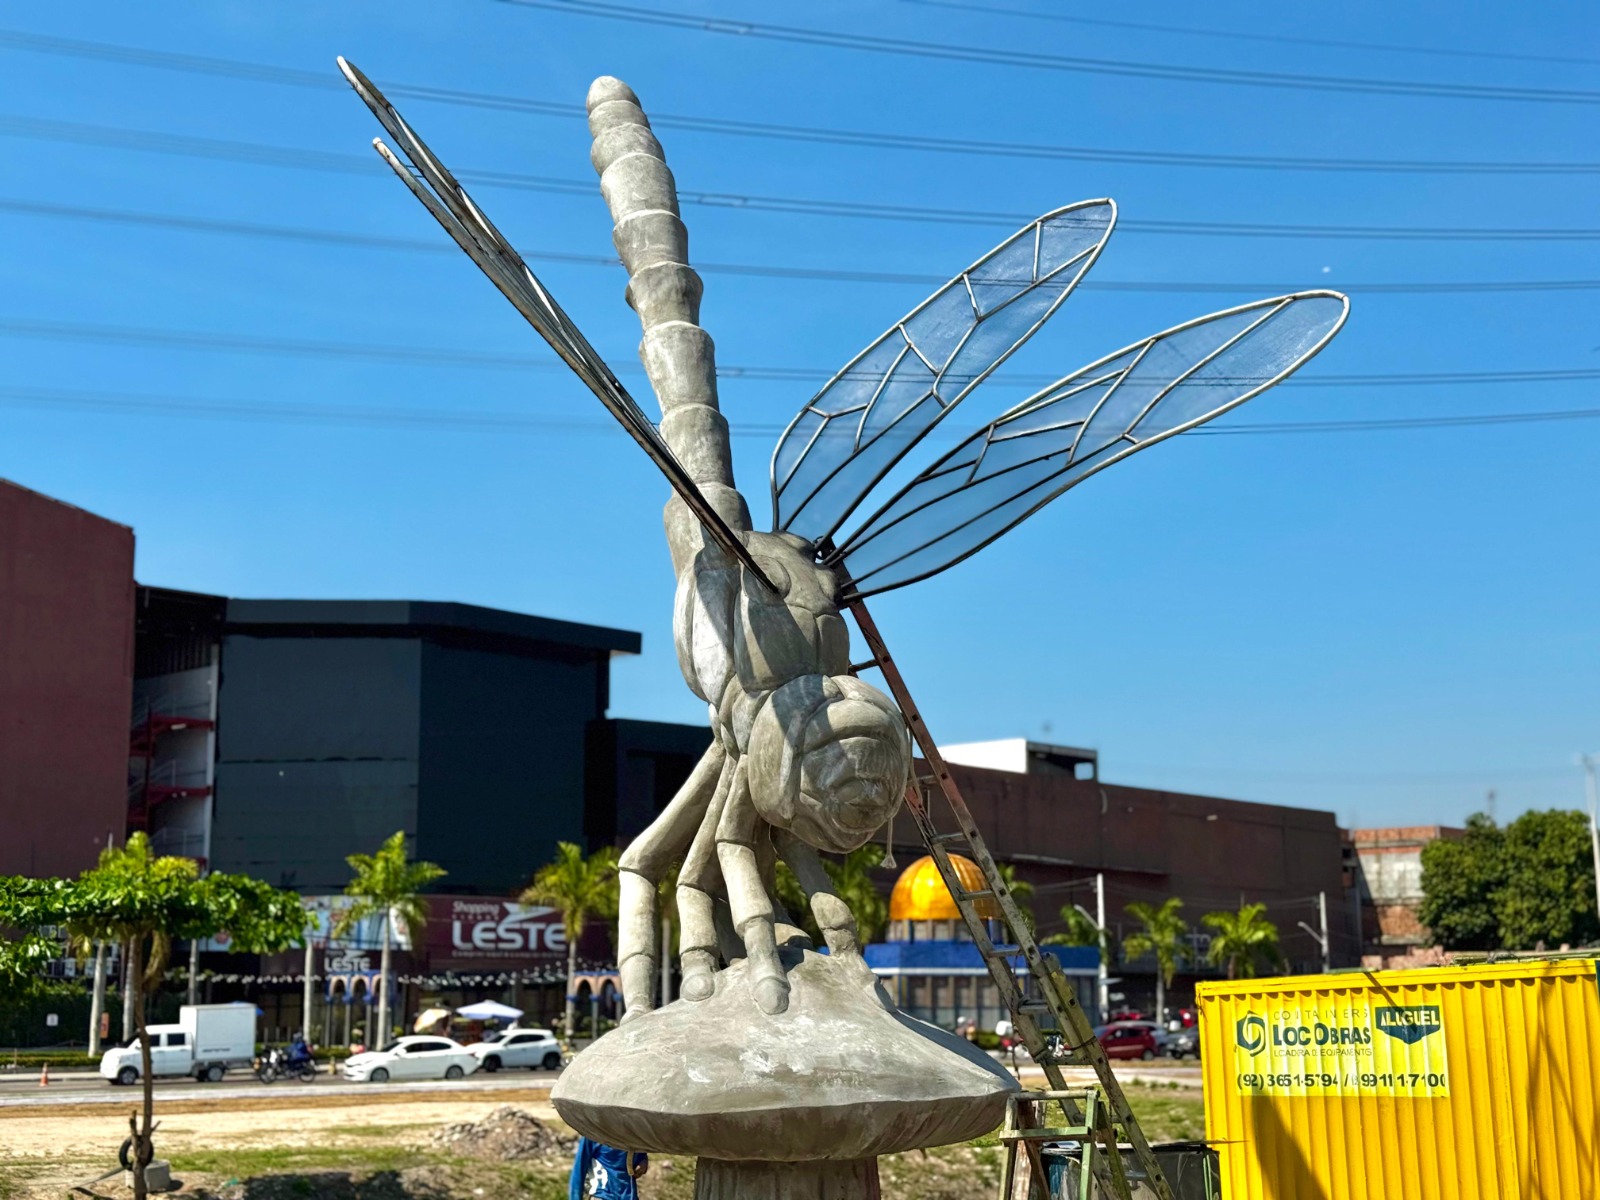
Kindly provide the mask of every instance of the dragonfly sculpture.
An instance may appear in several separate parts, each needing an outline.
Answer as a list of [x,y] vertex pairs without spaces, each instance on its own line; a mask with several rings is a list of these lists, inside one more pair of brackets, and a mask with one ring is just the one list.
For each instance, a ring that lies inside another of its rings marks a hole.
[[1346,320],[1348,299],[1332,291],[1306,291],[1231,308],[1152,335],[1067,376],[970,434],[845,533],[845,524],[891,470],[1056,311],[1102,253],[1117,216],[1111,200],[1081,201],[1040,217],[963,271],[854,358],[800,411],[777,442],[771,469],[773,531],[758,531],[734,482],[727,424],[718,407],[713,342],[697,321],[702,282],[690,266],[673,176],[634,92],[615,78],[597,79],[588,96],[593,161],[615,223],[614,243],[630,277],[627,296],[645,328],[640,354],[663,411],[659,426],[647,416],[499,231],[375,86],[342,58],[339,68],[396,144],[373,143],[399,178],[639,444],[673,487],[664,520],[677,581],[673,639],[688,687],[708,705],[715,740],[677,795],[621,857],[618,962],[629,1017],[651,1009],[657,962],[658,886],[676,864],[681,995],[692,1002],[714,994],[721,963],[743,957],[755,1003],[768,1014],[785,1010],[790,988],[778,947],[802,936],[775,898],[774,871],[780,858],[792,867],[832,954],[857,953],[857,930],[848,908],[833,892],[817,851],[844,852],[863,844],[895,814],[912,768],[907,721],[893,699],[854,676],[842,607],[920,580],[960,562],[1093,473],[1139,450],[1224,414],[1290,374],[1324,347]]

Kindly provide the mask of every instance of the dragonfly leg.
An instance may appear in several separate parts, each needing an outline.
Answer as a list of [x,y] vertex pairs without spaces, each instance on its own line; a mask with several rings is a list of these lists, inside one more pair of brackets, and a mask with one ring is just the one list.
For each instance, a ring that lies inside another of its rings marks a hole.
[[654,1007],[655,975],[660,954],[671,952],[669,947],[656,947],[659,928],[657,886],[670,866],[694,840],[714,799],[726,761],[726,753],[720,743],[713,743],[670,803],[649,827],[624,851],[619,862],[619,970],[627,1016],[637,1015]]
[[784,832],[779,845],[780,851],[807,895],[812,914],[832,954],[859,954],[859,937],[856,922],[848,906],[837,894],[815,849],[797,837]]
[[769,1015],[783,1012],[787,1007],[790,988],[778,954],[775,936],[775,915],[772,899],[762,878],[756,842],[761,823],[748,790],[745,760],[740,761],[716,831],[717,855],[722,870],[733,920],[745,949],[749,976],[758,1006]]
[[720,818],[735,775],[735,766],[724,759],[711,799],[681,867],[676,894],[680,929],[679,937],[681,981],[680,992],[683,998],[691,1001],[709,998],[715,991],[714,976],[719,957],[719,941],[716,917],[716,896],[720,881],[715,840]]

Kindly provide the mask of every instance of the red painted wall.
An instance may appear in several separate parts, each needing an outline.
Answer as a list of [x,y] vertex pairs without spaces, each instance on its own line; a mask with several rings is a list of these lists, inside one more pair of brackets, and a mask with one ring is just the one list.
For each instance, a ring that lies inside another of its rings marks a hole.
[[132,680],[134,595],[132,529],[0,479],[0,874],[72,875],[93,864],[109,833],[121,844],[126,826],[126,780]]

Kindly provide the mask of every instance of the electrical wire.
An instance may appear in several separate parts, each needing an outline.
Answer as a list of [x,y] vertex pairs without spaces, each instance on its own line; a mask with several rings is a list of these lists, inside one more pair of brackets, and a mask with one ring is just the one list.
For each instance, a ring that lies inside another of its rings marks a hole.
[[932,7],[1087,26],[1273,44],[1295,45],[1502,61],[1555,63],[1592,66],[1600,64],[1600,59],[1580,57],[1516,52],[1471,50],[1438,46],[1410,45],[1212,29],[1090,17],[1058,12],[1045,12],[952,0],[901,0],[906,3]]
[[[0,406],[58,411],[81,411],[300,424],[429,429],[444,432],[615,435],[620,431],[614,421],[592,416],[352,405],[260,402],[0,385]],[[1398,431],[1503,424],[1515,421],[1583,420],[1600,418],[1600,408],[1552,412],[1367,421],[1306,423],[1305,433]],[[1285,423],[1206,425],[1184,436],[1270,435],[1296,432],[1299,427]],[[773,438],[782,432],[784,425],[740,422],[732,425],[731,436]],[[933,444],[951,438],[937,430],[926,439]]]
[[[376,158],[347,154],[0,114],[0,135],[278,167],[370,175],[382,169]],[[1297,225],[1250,222],[1212,222],[1124,218],[1118,222],[1121,231],[1166,235],[1333,239],[1342,240],[1571,242],[1600,240],[1600,228],[1535,229],[1490,227],[1464,228],[1417,226]],[[794,214],[836,218],[1015,228],[1035,220],[1040,214],[702,191],[678,188],[679,203],[711,208]],[[469,168],[453,171],[461,181],[483,186],[593,198],[598,184],[588,180]]]
[[[1011,142],[992,138],[972,139],[744,120],[652,111],[652,126],[726,136],[800,143],[866,147],[948,155],[1224,169],[1325,172],[1502,175],[1506,174],[1585,175],[1600,173],[1600,162],[1401,159],[1151,151],[1121,148]],[[170,71],[319,90],[344,90],[334,73],[42,35],[12,30],[0,30],[0,48]],[[419,84],[389,81],[383,85],[391,97],[521,114],[585,121],[584,105]]]
[[1600,91],[1450,83],[1399,79],[1378,79],[1186,66],[986,48],[711,17],[593,0],[498,0],[514,6],[645,25],[792,44],[851,50],[894,56],[953,61],[1058,72],[1285,89],[1451,99],[1576,104],[1600,104]]
[[[343,342],[25,318],[0,318],[0,335],[48,340],[314,358],[363,360],[400,365],[427,365],[506,370],[567,371],[566,365],[547,355],[524,355],[424,346]],[[1415,386],[1556,383],[1600,379],[1600,367],[1521,370],[1397,373],[1322,373],[1291,377],[1276,386],[1283,388],[1358,388]],[[833,375],[833,371],[777,365],[717,365],[719,379],[801,383],[816,387]],[[1059,376],[1011,371],[988,379],[987,386],[1043,387],[1054,383]],[[643,374],[643,367],[622,359],[619,373]]]
[[[0,213],[156,228],[252,239],[282,240],[370,249],[456,256],[460,251],[444,239],[426,239],[276,225],[211,218],[88,207],[0,196]],[[696,261],[696,269],[703,274],[858,283],[944,285],[948,276],[913,272],[884,272],[831,268]],[[1340,283],[1345,292],[1373,295],[1535,292],[1568,292],[1600,289],[1600,280],[1566,280]],[[1108,280],[1089,279],[1078,284],[1079,289],[1113,292],[1200,294],[1288,293],[1298,290],[1304,283]],[[528,260],[619,269],[621,262],[615,256],[577,254],[552,250],[519,251]]]

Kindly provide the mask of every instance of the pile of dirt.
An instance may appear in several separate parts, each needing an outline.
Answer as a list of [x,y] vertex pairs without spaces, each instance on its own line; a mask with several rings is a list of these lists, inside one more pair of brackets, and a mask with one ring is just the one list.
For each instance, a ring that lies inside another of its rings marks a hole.
[[428,1139],[430,1146],[458,1155],[494,1161],[522,1160],[557,1155],[571,1157],[577,1142],[576,1136],[561,1135],[526,1111],[509,1105],[501,1105],[478,1121],[451,1125],[435,1132]]

